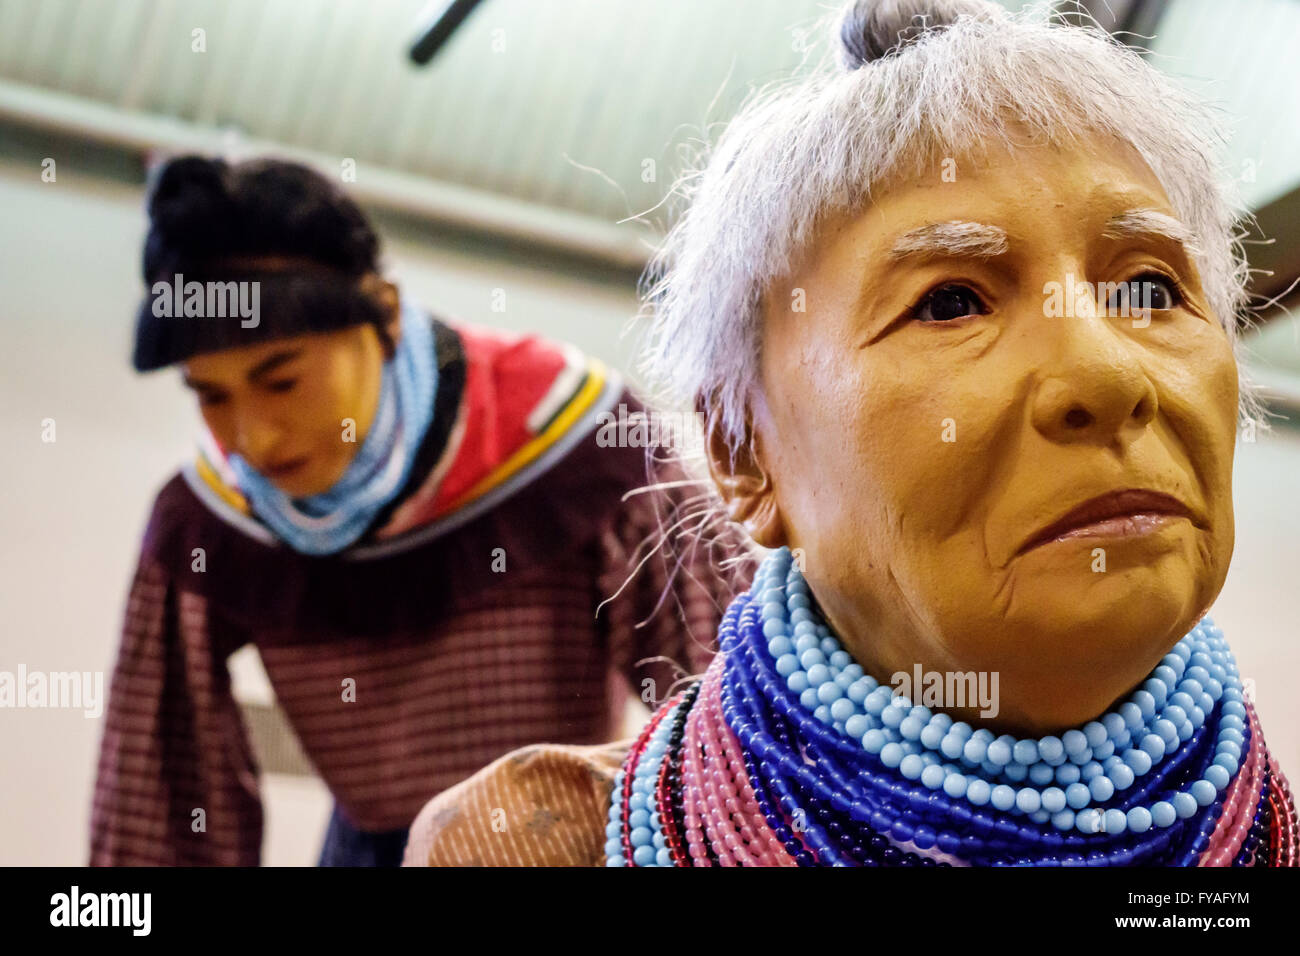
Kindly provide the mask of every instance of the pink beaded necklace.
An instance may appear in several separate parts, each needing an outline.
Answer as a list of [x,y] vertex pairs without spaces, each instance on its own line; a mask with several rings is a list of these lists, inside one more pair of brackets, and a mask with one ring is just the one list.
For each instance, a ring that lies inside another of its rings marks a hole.
[[706,839],[721,866],[792,866],[796,865],[761,813],[740,753],[739,742],[723,719],[720,705],[721,661],[718,657],[706,673],[698,700],[687,718],[684,742],[683,802],[685,811],[689,852],[696,865],[707,865]]

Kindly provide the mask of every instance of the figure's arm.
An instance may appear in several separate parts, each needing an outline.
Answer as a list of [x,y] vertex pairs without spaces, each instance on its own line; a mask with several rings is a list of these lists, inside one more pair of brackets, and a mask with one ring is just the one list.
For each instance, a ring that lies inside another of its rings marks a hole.
[[181,591],[157,563],[143,556],[134,577],[105,717],[91,819],[90,865],[258,865],[263,821],[255,763],[231,688],[226,661],[234,640],[210,614],[202,597]]
[[471,777],[441,793],[424,807],[411,826],[403,866],[603,866],[606,823],[614,779],[631,740],[594,746],[533,745],[505,755]]

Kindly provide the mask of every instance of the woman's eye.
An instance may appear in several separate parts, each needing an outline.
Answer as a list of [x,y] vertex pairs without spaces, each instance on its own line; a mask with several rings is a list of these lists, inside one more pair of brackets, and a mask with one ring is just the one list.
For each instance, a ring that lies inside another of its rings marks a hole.
[[297,383],[297,379],[287,379],[268,383],[267,387],[272,391],[282,393],[287,392],[294,388]]
[[949,284],[941,287],[927,294],[913,310],[913,317],[923,322],[947,322],[974,314],[984,314],[984,304],[977,293],[965,285]]
[[1165,310],[1173,308],[1181,299],[1176,285],[1170,278],[1158,273],[1147,273],[1120,284],[1107,298],[1108,315],[1123,315],[1150,310]]
[[212,407],[222,403],[226,400],[224,396],[210,393],[200,393],[198,400],[200,407]]

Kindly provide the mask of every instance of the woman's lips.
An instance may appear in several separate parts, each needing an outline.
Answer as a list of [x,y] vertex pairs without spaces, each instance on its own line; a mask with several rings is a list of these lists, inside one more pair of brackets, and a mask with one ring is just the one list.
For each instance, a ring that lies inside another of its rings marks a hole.
[[1080,538],[1128,536],[1148,534],[1180,519],[1193,519],[1189,509],[1172,496],[1157,492],[1133,489],[1110,493],[1091,499],[1072,509],[1055,522],[1031,536],[1020,549],[1020,554],[1046,543]]
[[302,468],[310,460],[305,456],[279,463],[266,466],[264,473],[267,477],[274,478],[282,478],[290,476]]

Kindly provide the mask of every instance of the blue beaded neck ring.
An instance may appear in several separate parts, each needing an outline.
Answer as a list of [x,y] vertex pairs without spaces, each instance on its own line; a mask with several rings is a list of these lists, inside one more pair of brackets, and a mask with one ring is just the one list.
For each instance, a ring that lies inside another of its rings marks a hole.
[[882,834],[904,849],[949,855],[975,865],[1074,865],[1194,864],[1222,811],[1223,797],[1250,742],[1237,666],[1219,629],[1207,617],[1175,645],[1139,690],[1113,711],[1059,736],[1017,739],[954,721],[879,684],[856,664],[814,609],[809,588],[787,548],[766,558],[750,587],[729,609],[721,640],[727,663],[723,685],[724,717],[754,760],[751,772],[756,793],[771,812],[774,831],[801,820],[803,841],[819,864],[855,864],[849,849]]
[[[1137,691],[1112,711],[1064,734],[1022,739],[957,722],[879,684],[855,663],[814,607],[811,592],[787,548],[765,559],[750,589],[731,604],[720,628],[722,715],[742,746],[750,786],[767,823],[799,865],[911,865],[955,862],[976,865],[1195,865],[1222,813],[1225,795],[1252,743],[1238,670],[1221,631],[1206,617],[1178,642]],[[663,818],[675,808],[658,806],[651,786],[695,698],[691,693],[677,699],[646,741],[645,759],[618,776],[607,832],[608,865],[645,865],[674,865],[663,832]]]

